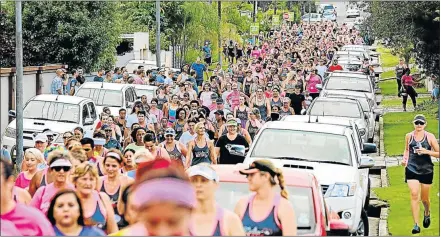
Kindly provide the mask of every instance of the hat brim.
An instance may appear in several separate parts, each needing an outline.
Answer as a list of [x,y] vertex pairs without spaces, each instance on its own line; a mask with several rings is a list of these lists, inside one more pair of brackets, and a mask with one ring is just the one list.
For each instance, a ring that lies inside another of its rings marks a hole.
[[255,168],[247,168],[249,169],[240,170],[239,173],[243,175],[247,175],[252,174],[259,172],[259,169]]
[[426,123],[426,120],[422,119],[416,119],[412,121],[414,122],[418,121]]
[[59,159],[57,160],[49,166],[51,167],[49,168],[58,167],[72,167],[72,166],[71,162],[65,159]]

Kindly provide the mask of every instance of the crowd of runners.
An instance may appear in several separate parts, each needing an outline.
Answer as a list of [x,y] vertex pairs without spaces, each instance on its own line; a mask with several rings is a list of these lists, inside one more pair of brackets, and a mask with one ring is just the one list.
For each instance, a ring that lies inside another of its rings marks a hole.
[[[184,66],[180,75],[174,81],[171,76],[159,77],[154,82],[142,71],[129,81],[121,70],[115,70],[116,76],[109,72],[107,83],[122,83],[159,84],[157,96],[149,101],[145,95],[135,103],[132,110],[120,109],[118,114],[111,114],[107,107],[100,115],[100,120],[93,134],[86,134],[81,127],[63,133],[64,145],[54,145],[52,137],[40,134],[35,137],[35,147],[26,150],[19,174],[15,178],[12,164],[2,158],[1,165],[1,235],[52,235],[93,236],[104,235],[123,236],[146,235],[203,235],[207,236],[280,235],[296,236],[297,228],[295,214],[285,189],[283,175],[270,161],[255,161],[250,168],[240,172],[248,178],[250,193],[255,192],[255,196],[241,198],[233,212],[216,204],[215,193],[220,178],[209,164],[233,164],[242,163],[244,159],[241,149],[247,149],[264,123],[276,120],[285,115],[298,115],[320,94],[315,85],[321,84],[326,72],[343,69],[336,61],[332,61],[333,55],[343,45],[364,43],[360,33],[354,28],[327,21],[322,23],[283,25],[279,29],[270,32],[255,45],[235,46],[242,53],[232,55],[227,69],[217,65],[210,71],[200,58],[193,64]],[[268,198],[275,185],[280,186],[281,193],[272,198]],[[252,215],[264,216],[267,210],[272,211],[259,222]],[[205,47],[203,58],[207,59],[207,53],[212,53]]]

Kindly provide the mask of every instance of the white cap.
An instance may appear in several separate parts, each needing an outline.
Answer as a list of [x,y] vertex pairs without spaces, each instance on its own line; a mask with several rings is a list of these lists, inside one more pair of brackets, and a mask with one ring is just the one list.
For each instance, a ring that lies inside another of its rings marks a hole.
[[47,142],[47,136],[45,134],[41,133],[40,133],[34,138],[34,142],[39,142],[37,141],[43,142]]
[[216,181],[214,182],[219,182],[219,177],[214,169],[213,169],[207,164],[203,164],[205,163],[201,164],[200,164],[192,166],[188,169],[187,168],[187,173],[189,177],[191,177],[199,175],[206,178],[206,179]]
[[50,168],[57,167],[71,167],[72,165],[70,161],[66,159],[59,159],[57,160],[50,165]]

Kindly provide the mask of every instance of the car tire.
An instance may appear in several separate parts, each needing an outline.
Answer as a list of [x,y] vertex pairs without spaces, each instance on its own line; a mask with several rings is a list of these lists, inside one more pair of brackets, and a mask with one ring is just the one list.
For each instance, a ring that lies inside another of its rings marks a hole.
[[375,138],[368,138],[368,143],[373,143],[374,139]]
[[365,199],[364,210],[367,211],[369,207],[370,197],[370,195],[371,181],[369,177],[368,179],[367,194]]
[[369,225],[368,216],[365,210],[363,209],[362,208],[360,222],[357,227],[357,229],[355,233],[351,233],[351,236],[369,236]]

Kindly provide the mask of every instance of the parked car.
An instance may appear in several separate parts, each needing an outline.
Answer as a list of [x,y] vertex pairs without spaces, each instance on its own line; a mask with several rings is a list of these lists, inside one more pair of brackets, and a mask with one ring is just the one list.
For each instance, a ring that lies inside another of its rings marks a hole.
[[348,8],[346,11],[346,16],[347,18],[352,17],[359,17],[360,15],[360,10],[358,8],[352,7],[354,8]]
[[[72,131],[77,127],[82,127],[85,132],[94,130],[98,120],[95,103],[91,99],[74,96],[57,95],[47,94],[42,94],[34,97],[25,103],[23,111],[23,143],[24,149],[34,147],[35,144],[34,139],[36,134],[41,133],[46,129],[51,129],[54,133],[54,143],[63,144],[63,139],[62,134],[67,131]],[[14,119],[7,127],[2,137],[2,146],[8,150],[11,155],[15,154],[16,148],[16,120]],[[11,109],[8,116],[15,118],[17,112]]]
[[156,98],[156,92],[158,87],[157,86],[145,85],[136,85],[138,84],[134,85],[136,91],[137,99],[139,99],[144,95],[148,96],[147,97],[148,103],[150,103],[151,99]]
[[332,21],[336,21],[337,18],[335,13],[328,11],[326,12],[324,12],[323,15],[323,19],[326,20]]
[[322,14],[323,12],[323,14],[328,12],[330,13],[334,13],[336,17],[337,15],[336,6],[335,8],[332,4],[328,4],[324,6],[323,9]]
[[315,23],[316,22],[321,22],[322,20],[322,18],[320,14],[316,13],[308,13],[302,16],[302,21],[305,22]]
[[[316,236],[335,235],[343,235],[348,234],[348,226],[338,217],[336,213],[331,213],[323,197],[320,186],[315,176],[310,173],[292,169],[280,167],[283,172],[289,196],[289,200],[292,204],[296,215],[298,228],[297,232],[299,236],[312,235]],[[247,167],[239,163],[238,165],[215,165],[213,166],[220,178],[220,184],[216,194],[216,200],[221,206],[233,211],[239,199],[250,194],[248,187],[248,182],[245,176],[238,173],[239,169]]]
[[375,162],[372,158],[363,154],[376,152],[376,144],[364,143],[361,149],[359,138],[352,128],[346,126],[315,123],[312,119],[307,122],[274,121],[263,125],[251,146],[244,163],[250,165],[255,159],[270,159],[281,166],[294,169],[300,169],[314,174],[321,185],[325,200],[332,210],[336,212],[349,227],[349,233],[357,235],[369,236],[369,224],[365,206],[369,193],[368,185],[369,185],[368,169],[374,166]]
[[305,115],[331,117],[337,120],[352,120],[356,123],[359,128],[360,133],[362,137],[363,142],[367,142],[374,137],[374,131],[369,129],[370,125],[369,115],[365,114],[359,101],[353,98],[347,98],[325,97],[317,97],[311,104],[307,110],[303,110],[301,114]]
[[339,93],[342,91],[350,91],[364,95],[368,96],[369,99],[374,101],[375,104],[379,105],[380,101],[377,101],[375,94],[375,77],[369,76],[364,74],[360,72],[342,71],[335,71],[328,74],[325,81],[323,85],[317,85],[319,90],[323,90],[323,93],[330,92],[335,93]]
[[76,91],[75,96],[83,97],[92,99],[95,102],[98,115],[102,112],[104,107],[108,107],[110,110],[112,115],[118,116],[119,112],[119,109],[124,108],[127,110],[131,110],[132,106],[137,99],[137,95],[134,86],[130,84],[108,83],[104,82],[86,82]]

